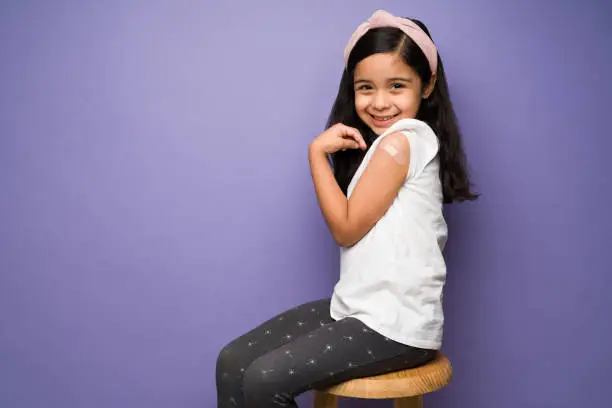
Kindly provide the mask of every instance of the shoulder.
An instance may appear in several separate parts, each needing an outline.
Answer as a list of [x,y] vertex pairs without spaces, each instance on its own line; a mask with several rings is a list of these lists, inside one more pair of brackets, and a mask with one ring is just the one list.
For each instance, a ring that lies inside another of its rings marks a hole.
[[386,131],[380,143],[381,147],[388,143],[393,148],[399,149],[410,161],[410,169],[409,176],[415,177],[438,155],[439,145],[438,138],[430,126],[425,122],[415,119],[402,119],[396,123]]
[[399,131],[395,131],[384,136],[380,142],[379,147],[386,150],[392,150],[394,149],[404,153],[409,154],[410,150],[410,143],[408,138],[403,132]]
[[[400,132],[395,132],[384,135],[378,144],[373,160],[379,160],[386,161],[389,157],[402,167],[407,167],[410,162],[410,142],[404,134]],[[375,157],[381,157],[378,159]]]

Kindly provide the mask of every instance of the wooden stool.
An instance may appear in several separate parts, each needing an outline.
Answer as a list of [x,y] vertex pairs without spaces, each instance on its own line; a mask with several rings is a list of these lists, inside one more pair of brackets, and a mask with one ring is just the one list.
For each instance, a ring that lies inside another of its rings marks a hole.
[[337,408],[338,396],[369,399],[394,399],[394,408],[423,408],[422,395],[440,389],[450,382],[452,374],[451,362],[440,352],[435,359],[424,365],[416,368],[399,371],[377,376],[350,380],[324,390],[315,390],[314,399],[314,408]]

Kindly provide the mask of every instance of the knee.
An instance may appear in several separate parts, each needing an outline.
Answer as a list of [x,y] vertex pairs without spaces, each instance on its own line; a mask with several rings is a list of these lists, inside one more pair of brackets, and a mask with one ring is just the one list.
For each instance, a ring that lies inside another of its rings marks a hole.
[[216,369],[217,377],[220,378],[236,371],[236,367],[239,363],[237,353],[235,341],[224,346],[220,351],[217,357],[216,364]]

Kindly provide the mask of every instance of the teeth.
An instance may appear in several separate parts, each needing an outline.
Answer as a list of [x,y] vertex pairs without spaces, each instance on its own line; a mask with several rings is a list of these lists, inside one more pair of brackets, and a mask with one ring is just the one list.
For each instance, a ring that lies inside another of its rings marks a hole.
[[383,118],[374,116],[374,120],[375,119],[379,121],[386,121],[391,119],[395,116],[381,117]]

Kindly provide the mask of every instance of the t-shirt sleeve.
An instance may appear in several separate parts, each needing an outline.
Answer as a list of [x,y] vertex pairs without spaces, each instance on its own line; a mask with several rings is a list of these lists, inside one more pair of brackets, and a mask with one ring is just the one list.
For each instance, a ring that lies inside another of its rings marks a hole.
[[428,164],[432,162],[438,153],[439,145],[436,135],[429,129],[424,129],[419,129],[400,130],[400,132],[406,136],[410,145],[410,162],[407,177],[407,179],[413,179],[417,177],[421,174]]

